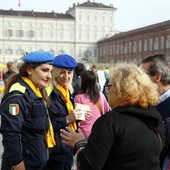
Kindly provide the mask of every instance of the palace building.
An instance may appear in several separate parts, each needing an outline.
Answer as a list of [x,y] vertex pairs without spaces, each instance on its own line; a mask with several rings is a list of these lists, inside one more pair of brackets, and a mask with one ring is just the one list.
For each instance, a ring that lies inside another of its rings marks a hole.
[[79,3],[75,4],[67,10],[65,14],[54,12],[55,11],[49,12],[21,11],[16,11],[12,9],[8,10],[0,10],[0,62],[5,63],[10,60],[17,60],[27,53],[37,50],[43,50],[50,51],[56,55],[63,53],[67,53],[71,55],[79,62],[94,62],[98,61],[98,53],[97,42],[102,39],[107,38],[115,34],[115,13],[117,9],[112,6],[114,5],[107,6],[101,3],[92,2],[88,1],[80,4]]
[[101,63],[108,63],[125,62],[123,61],[130,62],[134,62],[138,63],[144,58],[150,55],[158,53],[165,53],[169,55],[170,57],[170,20],[167,21],[151,25],[133,30],[116,34],[109,38],[105,39],[102,40],[98,42],[98,61]]

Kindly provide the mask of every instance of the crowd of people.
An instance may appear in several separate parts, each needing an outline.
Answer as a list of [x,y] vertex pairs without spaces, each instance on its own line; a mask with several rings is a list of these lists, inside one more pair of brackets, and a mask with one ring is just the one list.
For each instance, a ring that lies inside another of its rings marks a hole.
[[23,57],[23,61],[15,72],[13,61],[7,63],[8,71],[3,77],[5,87],[3,96],[0,107],[1,122],[0,131],[2,138],[3,150],[1,166],[1,170],[107,170],[123,170],[127,169],[132,170],[170,170],[170,106],[170,56],[163,54],[157,54],[144,58],[139,65],[128,63],[118,63],[109,68],[104,69],[105,82],[103,89],[101,87],[96,65],[94,65],[89,69],[82,63],[77,63],[73,56],[66,54],[61,54],[56,56],[50,52],[44,51],[33,51]]

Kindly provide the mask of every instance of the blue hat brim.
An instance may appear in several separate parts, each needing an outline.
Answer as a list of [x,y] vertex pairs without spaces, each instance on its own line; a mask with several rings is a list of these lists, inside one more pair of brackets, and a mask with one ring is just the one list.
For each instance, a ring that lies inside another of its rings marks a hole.
[[73,57],[67,54],[62,54],[57,56],[56,56],[54,60],[53,61],[53,66],[61,68],[73,70],[77,65],[77,63]]
[[53,64],[53,61],[55,57],[51,52],[43,51],[34,51],[36,52],[31,52],[27,55],[23,57],[23,61],[27,63],[46,63]]

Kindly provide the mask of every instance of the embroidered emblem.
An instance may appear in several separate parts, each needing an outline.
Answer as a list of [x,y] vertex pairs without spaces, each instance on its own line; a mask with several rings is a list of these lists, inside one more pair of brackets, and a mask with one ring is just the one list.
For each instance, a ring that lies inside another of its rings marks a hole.
[[18,114],[19,112],[19,105],[17,104],[9,104],[9,113],[14,116]]

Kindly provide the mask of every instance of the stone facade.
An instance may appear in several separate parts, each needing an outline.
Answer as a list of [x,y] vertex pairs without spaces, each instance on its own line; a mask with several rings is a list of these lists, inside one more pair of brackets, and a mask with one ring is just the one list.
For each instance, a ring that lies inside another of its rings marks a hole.
[[158,53],[165,53],[169,55],[170,57],[170,20],[163,22],[152,25],[151,25],[133,30],[116,34],[109,38],[98,42],[98,50],[99,52],[98,57],[99,55],[98,61],[101,63],[113,63],[125,61],[130,62],[135,62],[139,63],[142,59],[150,55]]
[[46,12],[22,11],[6,10],[0,10],[0,62],[5,63],[10,60],[14,60],[15,61],[19,59],[28,52],[38,50],[45,50],[53,52],[56,55],[63,53],[67,53],[73,56],[77,61],[82,62],[97,62],[98,56],[97,42],[103,38],[107,38],[115,34],[115,15],[116,9],[112,5],[108,6],[101,3],[97,3],[88,1],[81,4],[73,4],[73,7],[68,9],[65,14],[61,14],[53,12],[50,13]]

